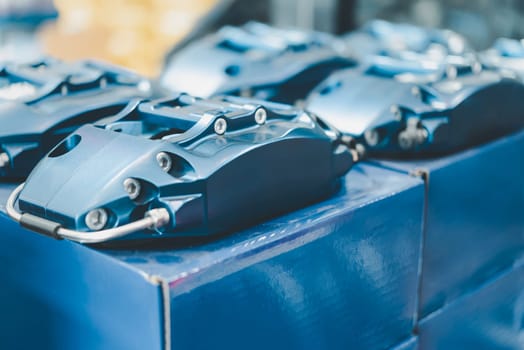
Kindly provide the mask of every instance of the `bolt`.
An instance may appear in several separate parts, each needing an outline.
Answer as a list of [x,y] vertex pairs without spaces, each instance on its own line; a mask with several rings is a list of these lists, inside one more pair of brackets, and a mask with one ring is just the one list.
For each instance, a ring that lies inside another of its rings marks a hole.
[[140,183],[138,180],[131,178],[127,178],[123,183],[124,188],[128,195],[131,200],[135,200],[140,195],[141,187]]
[[359,143],[355,145],[355,149],[358,155],[358,159],[360,159],[364,158],[366,154],[366,150],[364,146],[361,144]]
[[344,135],[344,134],[340,136],[340,141],[344,144],[348,146],[350,148],[354,146],[356,142],[354,138],[348,135]]
[[7,153],[3,152],[5,153],[0,153],[0,168],[4,168],[5,167],[10,163],[10,159]]
[[172,160],[170,156],[166,153],[165,152],[161,152],[156,155],[156,159],[158,163],[158,164],[163,171],[168,172],[171,170],[172,166]]
[[222,118],[218,118],[215,122],[214,125],[214,129],[215,133],[219,135],[223,135],[226,132],[227,128],[227,124],[226,120]]
[[94,209],[92,210],[86,215],[85,222],[87,226],[90,230],[97,231],[103,229],[107,223],[108,219],[107,211],[101,208],[97,208],[99,209]]
[[449,79],[453,79],[457,78],[458,74],[458,71],[456,67],[452,66],[448,66],[446,69],[446,74]]
[[482,64],[479,62],[475,62],[474,64],[473,62],[472,68],[472,72],[475,74],[479,74],[481,72],[483,68],[482,69]]
[[164,208],[154,208],[156,209],[151,209],[145,213],[145,217],[151,218],[153,222],[150,228],[151,229],[157,229],[169,224],[170,220],[170,216],[168,211]]
[[401,149],[407,150],[411,148],[413,144],[413,142],[408,131],[404,131],[399,134],[398,139],[399,145]]
[[260,108],[256,110],[255,115],[255,120],[257,124],[261,125],[265,123],[267,118],[267,113],[265,109],[264,108]]
[[365,130],[364,137],[365,139],[367,144],[372,147],[373,147],[379,144],[380,139],[378,131],[375,129]]
[[151,83],[147,81],[142,81],[137,85],[138,90],[143,91],[149,91],[151,88]]

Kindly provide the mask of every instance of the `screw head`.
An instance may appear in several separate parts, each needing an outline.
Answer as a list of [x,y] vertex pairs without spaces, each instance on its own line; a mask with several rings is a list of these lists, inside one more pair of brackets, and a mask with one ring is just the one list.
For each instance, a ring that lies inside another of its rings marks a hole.
[[0,168],[2,168],[7,167],[10,163],[10,159],[7,153],[3,152],[4,153],[0,153]]
[[411,148],[413,144],[413,141],[408,132],[404,131],[398,135],[398,142],[401,149],[407,150]]
[[267,119],[267,113],[265,109],[263,108],[258,108],[255,113],[255,120],[257,124],[261,125],[265,123]]
[[366,130],[364,134],[364,138],[365,138],[367,144],[372,147],[378,145],[379,141],[379,134],[377,130],[376,129],[372,129],[370,130]]
[[472,70],[474,74],[479,74],[483,69],[482,64],[479,62],[474,62],[472,66]]
[[215,121],[214,125],[214,129],[215,133],[219,135],[223,135],[226,132],[227,128],[227,123],[225,119],[223,118],[219,118]]
[[133,200],[137,198],[140,194],[141,190],[141,185],[139,181],[135,179],[131,178],[127,178],[123,183],[124,188],[128,195],[131,200]]
[[156,155],[156,159],[158,164],[163,171],[168,172],[171,170],[172,166],[172,160],[170,156],[166,153],[165,152],[161,152]]
[[99,85],[100,83],[100,88],[103,89],[107,87],[107,83],[108,83],[106,78],[104,77],[103,76],[100,80]]
[[458,75],[458,71],[456,67],[452,66],[448,66],[446,69],[446,74],[449,79],[456,79]]
[[101,208],[91,210],[85,217],[85,222],[87,226],[90,230],[97,231],[98,231],[104,228],[107,223],[108,219],[108,215],[106,210]]
[[146,91],[146,92],[151,90],[151,83],[147,81],[143,80],[145,81],[140,81],[140,82],[137,87],[139,91]]

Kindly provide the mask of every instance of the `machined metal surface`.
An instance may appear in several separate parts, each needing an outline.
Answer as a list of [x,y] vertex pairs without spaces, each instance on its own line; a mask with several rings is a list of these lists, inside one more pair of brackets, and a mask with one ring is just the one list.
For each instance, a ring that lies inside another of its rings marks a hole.
[[504,38],[499,38],[491,48],[481,53],[480,57],[483,64],[488,67],[503,70],[507,72],[512,72],[520,79],[524,82],[524,39],[519,40]]
[[459,34],[450,30],[431,28],[426,28],[406,23],[395,23],[382,20],[372,20],[365,24],[359,29],[345,35],[345,39],[353,49],[354,55],[362,57],[375,54],[410,53],[408,52],[426,55],[432,57],[462,56],[466,53],[472,52],[472,48],[465,38]]
[[133,98],[145,98],[151,96],[151,87],[149,81],[129,71],[100,62],[86,61],[67,63],[51,59],[48,59],[34,63],[5,65],[0,71],[0,151],[1,155],[0,170],[0,178],[25,178],[41,157],[60,141],[82,124],[93,122],[119,111]]
[[303,98],[310,90],[330,73],[338,69],[354,65],[354,61],[345,55],[346,46],[344,41],[328,34],[294,29],[285,30],[271,27],[262,23],[250,22],[240,27],[225,26],[216,33],[196,41],[180,51],[168,61],[161,78],[163,85],[175,91],[185,92],[202,97],[208,97],[219,94],[231,94],[290,103]]
[[[8,208],[12,217],[23,222],[23,215],[33,215],[60,224],[57,235],[83,242],[97,242],[128,235],[151,227],[153,231],[137,233],[134,238],[148,238],[166,236],[204,236],[228,232],[235,229],[249,226],[262,220],[303,206],[326,197],[336,190],[339,177],[350,169],[355,159],[354,151],[342,141],[339,134],[310,114],[291,106],[233,97],[224,97],[205,100],[181,94],[172,98],[147,102],[132,102],[108,124],[82,127],[56,147],[37,165],[19,196],[20,218],[14,203],[18,197],[18,192],[12,194]],[[54,179],[50,186],[40,186],[48,178]],[[155,223],[150,220],[160,215]],[[74,203],[69,202],[72,195],[75,199]]]
[[410,63],[390,61],[388,57],[379,57],[382,61],[371,61],[357,69],[347,69],[334,73],[314,90],[306,101],[306,108],[332,124],[343,133],[350,135],[365,146],[370,155],[390,157],[424,157],[456,152],[520,130],[524,127],[522,112],[524,108],[524,85],[518,80],[502,71],[490,69],[480,70],[474,67],[451,74],[441,69],[427,70],[413,68]]

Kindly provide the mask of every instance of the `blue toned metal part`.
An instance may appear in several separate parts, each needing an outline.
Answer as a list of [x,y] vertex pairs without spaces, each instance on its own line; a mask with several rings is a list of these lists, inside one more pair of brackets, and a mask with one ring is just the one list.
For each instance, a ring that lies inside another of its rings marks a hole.
[[254,97],[260,99],[291,103],[304,98],[314,87],[335,70],[355,65],[355,62],[344,55],[345,46],[343,41],[324,33],[277,29],[260,23],[250,22],[241,27],[226,26],[216,33],[195,42],[179,52],[168,62],[161,79],[163,85],[171,89],[203,97],[221,94],[230,94]]
[[83,124],[96,121],[109,114],[117,113],[131,100],[138,97],[147,97],[151,95],[150,82],[130,72],[104,63],[89,61],[66,63],[52,59],[48,59],[37,63],[4,66],[0,71],[0,178],[22,178],[26,176],[42,156],[44,155],[67,135]]
[[432,80],[439,79],[443,75],[453,78],[461,74],[473,71],[478,72],[482,68],[476,53],[470,46],[466,39],[457,33],[449,30],[423,28],[409,24],[396,24],[380,20],[370,22],[359,30],[348,34],[345,38],[349,54],[362,62],[364,66],[373,66],[379,73],[398,74],[399,78],[408,78],[412,75],[426,75],[425,79]]
[[494,44],[492,48],[484,52],[480,55],[483,64],[488,67],[513,72],[524,82],[524,40],[518,40],[503,38],[499,38]]
[[357,70],[345,70],[334,73],[313,92],[306,102],[306,108],[332,124],[342,132],[355,138],[357,142],[363,144],[370,155],[392,157],[424,157],[453,152],[474,146],[524,128],[524,84],[497,71],[471,69],[459,72],[451,77],[442,72],[421,69],[415,70],[410,64],[400,65],[376,61]]
[[180,93],[176,98],[131,104],[104,127],[83,126],[56,147],[34,169],[19,197],[19,209],[27,214],[19,216],[12,207],[16,192],[8,206],[11,215],[24,225],[46,234],[86,242],[104,241],[155,226],[156,231],[142,232],[130,237],[139,239],[166,236],[202,236],[222,233],[248,226],[267,218],[301,207],[330,195],[337,188],[338,178],[348,172],[356,156],[341,140],[338,133],[306,112],[284,105],[232,97],[226,97],[204,100]]
[[404,23],[394,23],[382,20],[373,20],[366,24],[360,29],[346,35],[344,39],[350,48],[350,52],[356,57],[365,58],[370,55],[389,55],[399,53],[413,53],[424,54],[432,57],[439,58],[450,56],[462,56],[473,51],[465,38],[459,34],[450,30],[425,28],[410,24]]

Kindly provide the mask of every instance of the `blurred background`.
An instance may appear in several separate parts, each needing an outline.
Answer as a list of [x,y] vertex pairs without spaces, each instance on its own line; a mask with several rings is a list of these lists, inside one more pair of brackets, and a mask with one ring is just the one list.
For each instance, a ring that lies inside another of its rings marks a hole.
[[524,38],[524,0],[317,0],[73,0],[0,0],[0,61],[14,60],[23,61],[35,59],[45,54],[68,60],[88,57],[102,59],[131,68],[143,74],[153,77],[159,74],[166,57],[190,41],[227,24],[240,25],[252,19],[282,27],[297,27],[337,33],[344,33],[356,28],[369,20],[377,18],[400,22],[407,22],[429,27],[445,27],[465,35],[477,49],[488,48],[496,37]]

